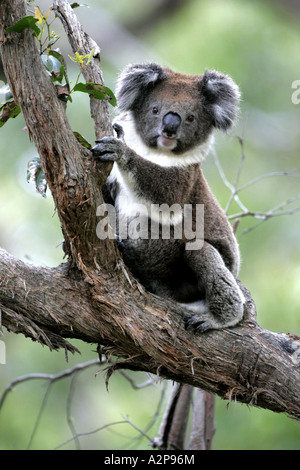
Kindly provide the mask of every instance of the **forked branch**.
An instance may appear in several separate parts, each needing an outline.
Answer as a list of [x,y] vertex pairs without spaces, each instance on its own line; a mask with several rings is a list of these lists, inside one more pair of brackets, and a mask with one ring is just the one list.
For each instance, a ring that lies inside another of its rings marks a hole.
[[[26,14],[23,0],[1,0],[0,8],[1,58],[14,98],[20,104],[29,132],[39,152],[60,220],[70,262],[57,268],[40,268],[24,263],[0,249],[0,306],[3,326],[54,348],[62,347],[73,350],[64,338],[77,338],[90,343],[100,343],[106,355],[112,354],[120,358],[114,368],[146,371],[175,381],[204,389],[230,400],[234,399],[300,418],[299,361],[300,339],[284,334],[271,333],[259,327],[254,320],[255,308],[249,293],[241,285],[247,300],[247,310],[244,323],[235,328],[210,332],[197,336],[185,329],[182,321],[184,310],[176,304],[147,293],[129,274],[124,274],[124,267],[113,240],[99,240],[96,235],[97,216],[96,209],[102,202],[101,185],[110,171],[110,167],[104,165],[96,172],[90,152],[77,142],[67,120],[64,107],[57,98],[55,88],[44,71],[31,30],[26,30],[20,34],[13,32],[7,34],[6,29]],[[57,8],[63,8],[67,2],[56,0]]]

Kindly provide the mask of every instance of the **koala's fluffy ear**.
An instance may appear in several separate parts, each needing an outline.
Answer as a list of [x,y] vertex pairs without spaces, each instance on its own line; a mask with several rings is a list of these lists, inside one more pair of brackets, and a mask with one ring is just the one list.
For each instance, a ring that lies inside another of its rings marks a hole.
[[238,105],[240,97],[239,88],[230,77],[213,70],[209,70],[205,72],[200,83],[200,88],[204,98],[204,106],[207,112],[212,118],[214,126],[224,131],[228,130],[234,123],[238,112]]
[[137,99],[150,85],[154,85],[160,81],[164,80],[167,77],[166,73],[162,67],[155,63],[148,63],[146,64],[134,64],[127,66],[121,74],[117,83],[116,94],[117,101],[119,110],[124,111],[132,109]]

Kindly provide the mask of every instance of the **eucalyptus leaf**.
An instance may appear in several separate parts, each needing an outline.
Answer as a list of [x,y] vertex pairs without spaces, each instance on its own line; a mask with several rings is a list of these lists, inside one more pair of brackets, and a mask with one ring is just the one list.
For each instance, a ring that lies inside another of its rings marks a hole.
[[79,132],[75,131],[73,133],[78,141],[85,147],[90,150],[92,147],[92,146]]
[[59,49],[54,49],[56,50],[50,50],[48,55],[56,59],[63,67],[63,68],[64,69],[60,68],[60,75],[61,79],[60,83],[62,81],[63,77],[65,77],[67,84],[70,90],[70,85],[67,73],[67,67],[66,62],[63,55],[61,53]]
[[115,96],[113,92],[109,87],[105,87],[106,92],[109,97],[110,97],[109,99],[109,103],[113,106],[115,107],[117,105],[117,101]]
[[87,4],[79,4],[78,2],[74,2],[70,4],[71,8],[74,9],[80,7],[85,7],[89,8],[89,5]]
[[113,93],[109,88],[102,85],[93,83],[92,82],[88,82],[86,83],[79,83],[74,87],[73,91],[78,91],[87,93],[91,95],[97,99],[104,99],[109,101],[109,102],[112,106],[116,106],[116,99]]
[[40,30],[36,24],[38,21],[38,19],[33,17],[34,16],[26,16],[20,20],[14,25],[6,29],[7,32],[12,31],[20,33],[24,31],[24,30],[28,28],[32,29],[36,37],[40,34]]
[[55,72],[59,72],[61,68],[62,64],[59,60],[51,55],[43,54],[41,56],[42,61],[46,68],[50,73]]
[[10,101],[6,103],[1,107],[0,108],[0,129],[8,120],[8,119],[17,117],[21,112],[20,108],[14,101]]

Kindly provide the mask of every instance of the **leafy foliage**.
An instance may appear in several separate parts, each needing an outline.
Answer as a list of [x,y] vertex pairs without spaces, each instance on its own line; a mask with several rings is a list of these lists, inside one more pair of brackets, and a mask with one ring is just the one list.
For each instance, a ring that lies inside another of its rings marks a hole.
[[0,108],[0,128],[11,118],[16,118],[21,112],[20,108],[14,101],[10,101],[6,103],[1,107]]
[[109,101],[112,106],[116,106],[116,99],[112,91],[107,87],[102,85],[89,82],[87,83],[79,83],[74,87],[73,91],[79,91],[87,93],[93,96],[98,99],[105,99]]
[[91,150],[92,146],[79,132],[74,131],[73,133],[76,138],[78,141],[79,142],[86,148],[90,150]]
[[[67,65],[65,60],[59,49],[51,49],[59,38],[54,31],[51,31],[50,27],[55,19],[49,21],[50,8],[44,16],[41,8],[35,4],[34,15],[26,16],[5,31],[21,33],[28,28],[32,30],[40,46],[41,59],[47,71],[52,82],[57,88],[57,95],[60,100],[72,102],[71,93],[78,91],[87,93],[100,100],[107,100],[112,106],[116,106],[116,99],[113,93],[109,88],[99,84],[93,83],[80,83],[79,81],[83,68],[89,65],[94,55],[94,49],[87,55],[80,55],[77,51],[73,57],[69,55],[69,58],[80,66],[80,70],[75,85],[71,88],[67,72]],[[0,89],[0,104],[3,104],[0,108],[0,128],[11,118],[17,117],[21,111],[19,106],[15,104],[8,84]],[[87,5],[75,2],[70,5],[74,8]],[[79,142],[83,143],[85,139],[81,138]]]
[[38,26],[36,24],[38,21],[38,19],[33,17],[34,16],[26,16],[20,20],[14,25],[6,29],[7,32],[13,31],[18,33],[22,33],[25,29],[29,28],[33,30],[33,31],[36,37],[40,34],[40,30]]

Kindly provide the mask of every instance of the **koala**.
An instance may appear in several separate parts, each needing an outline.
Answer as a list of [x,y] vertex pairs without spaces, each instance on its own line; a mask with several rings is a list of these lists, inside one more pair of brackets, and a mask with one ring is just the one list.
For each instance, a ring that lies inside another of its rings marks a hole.
[[[232,327],[243,319],[245,300],[237,282],[240,260],[238,245],[231,226],[204,178],[201,166],[211,147],[215,130],[227,131],[235,122],[240,94],[238,87],[229,76],[210,69],[201,75],[189,75],[176,72],[155,63],[130,65],[122,72],[117,83],[116,96],[120,113],[115,122],[116,136],[99,139],[92,150],[96,159],[115,162],[103,190],[106,203],[113,204],[116,212],[116,235],[126,265],[147,290],[157,295],[174,300],[186,308],[185,326],[201,333],[208,330]],[[203,208],[201,229],[196,231],[197,211],[199,207]],[[187,235],[182,228],[185,222],[191,223]],[[167,237],[162,236],[167,226],[169,230]],[[195,233],[195,240],[191,240]]]

